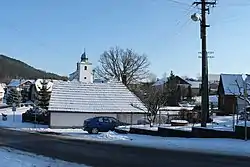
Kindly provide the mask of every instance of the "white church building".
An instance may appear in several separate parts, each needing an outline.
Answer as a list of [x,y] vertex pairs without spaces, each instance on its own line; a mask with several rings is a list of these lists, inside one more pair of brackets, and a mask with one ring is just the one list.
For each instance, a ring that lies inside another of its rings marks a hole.
[[71,81],[75,80],[85,83],[93,83],[93,74],[92,63],[89,62],[87,56],[86,57],[86,53],[84,50],[84,52],[81,56],[81,61],[77,63],[77,70],[71,74],[69,76],[69,80]]
[[52,91],[51,96],[49,107],[50,117],[50,128],[63,128],[82,127],[84,120],[97,116],[109,116],[114,117],[123,122],[135,124],[137,123],[137,120],[142,119],[146,114],[146,109],[145,107],[138,97],[133,94],[125,85],[120,82],[116,81],[106,82],[105,83],[99,82],[93,82],[92,64],[89,62],[85,52],[81,55],[81,61],[77,63],[77,69],[74,73],[70,74],[70,81],[59,81],[54,83]]

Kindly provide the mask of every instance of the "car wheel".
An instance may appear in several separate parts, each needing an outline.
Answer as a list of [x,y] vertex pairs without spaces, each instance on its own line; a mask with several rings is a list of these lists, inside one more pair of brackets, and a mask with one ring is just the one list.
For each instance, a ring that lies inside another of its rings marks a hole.
[[91,131],[92,134],[97,134],[98,133],[98,129],[97,128],[93,128]]

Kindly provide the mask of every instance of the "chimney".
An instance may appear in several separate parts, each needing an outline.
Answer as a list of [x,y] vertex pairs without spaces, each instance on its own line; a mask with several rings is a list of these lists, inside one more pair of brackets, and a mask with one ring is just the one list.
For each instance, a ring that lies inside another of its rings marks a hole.
[[127,78],[126,74],[123,74],[122,77],[122,82],[126,87],[127,85]]

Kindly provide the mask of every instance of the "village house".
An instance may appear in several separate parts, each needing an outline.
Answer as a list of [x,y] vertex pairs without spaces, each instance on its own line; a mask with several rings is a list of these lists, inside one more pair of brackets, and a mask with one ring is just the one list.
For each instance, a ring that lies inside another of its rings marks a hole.
[[59,81],[53,84],[53,88],[49,105],[50,119],[50,128],[57,128],[82,127],[84,120],[97,116],[109,116],[114,117],[123,122],[135,124],[140,119],[144,117],[146,109],[140,100],[122,83],[118,81],[98,82],[99,83],[93,82],[92,64],[89,62],[85,53],[81,56],[81,61],[77,63],[77,69],[75,73],[70,74],[70,81]]
[[7,86],[7,94],[9,90],[13,89],[13,88],[18,90],[20,91],[25,89],[29,89],[31,85],[36,81],[34,80],[18,79],[12,79],[8,85]]
[[[221,74],[218,88],[218,97],[219,95],[218,104],[218,109],[223,113],[227,115],[230,114],[236,114],[236,113],[244,108],[243,91],[243,82],[244,82],[241,74]],[[250,93],[248,89],[248,94]]]
[[3,103],[3,99],[5,94],[5,92],[3,84],[0,83],[0,104]]
[[191,86],[192,94],[193,98],[195,96],[199,96],[200,95],[201,83],[200,81],[194,80],[186,80],[188,79],[184,80]]
[[[192,95],[193,96],[198,96],[200,93],[201,82],[196,80],[192,80],[184,78],[177,76],[175,76],[175,82],[177,86],[180,86],[184,96],[187,94],[187,91],[186,91],[189,86],[191,87]],[[166,77],[162,79],[158,80],[152,85],[159,88],[163,88],[164,84],[168,82]]]

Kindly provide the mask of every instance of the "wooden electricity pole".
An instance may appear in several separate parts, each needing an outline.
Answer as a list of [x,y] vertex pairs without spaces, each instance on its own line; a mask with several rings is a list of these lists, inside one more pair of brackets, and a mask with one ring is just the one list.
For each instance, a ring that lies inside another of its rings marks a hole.
[[202,99],[202,104],[201,106],[202,110],[202,114],[201,115],[202,119],[201,126],[206,128],[207,118],[209,114],[209,100],[208,81],[208,63],[206,38],[206,28],[210,26],[206,24],[206,13],[209,12],[209,7],[211,6],[215,6],[216,4],[216,0],[211,2],[207,2],[206,0],[202,0],[199,2],[195,2],[192,4],[198,5],[196,6],[201,5],[201,12],[200,27],[201,31],[202,49],[202,85],[201,89]]

